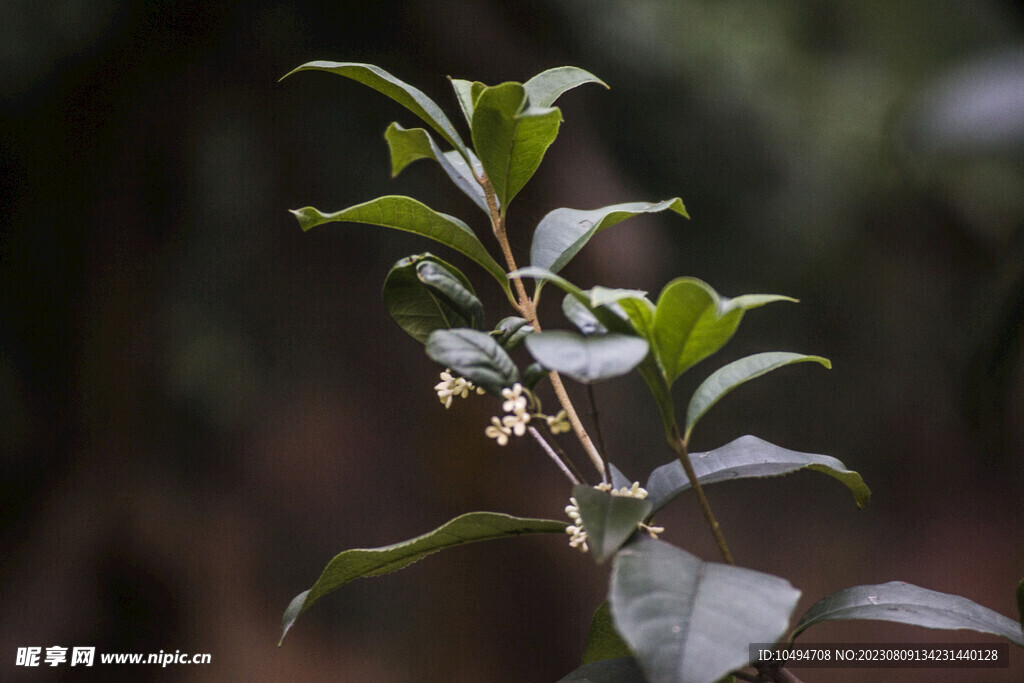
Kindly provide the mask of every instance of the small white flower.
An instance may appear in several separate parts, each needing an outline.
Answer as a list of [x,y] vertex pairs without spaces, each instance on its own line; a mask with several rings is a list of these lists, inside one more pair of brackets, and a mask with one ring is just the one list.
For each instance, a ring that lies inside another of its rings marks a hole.
[[589,548],[586,542],[587,538],[586,532],[583,528],[577,500],[573,497],[570,497],[570,506],[566,506],[565,511],[573,522],[573,524],[566,527],[566,533],[571,536],[569,543],[570,547],[576,548],[583,552],[588,552]]
[[566,409],[561,409],[556,415],[550,416],[545,416],[548,427],[552,434],[557,434],[570,431],[571,429],[571,425],[567,417]]
[[508,443],[512,430],[504,425],[497,417],[491,417],[492,424],[485,429],[485,435],[490,438],[494,438],[501,447]]
[[[566,527],[566,533],[571,536],[569,545],[586,553],[589,549],[587,542],[587,535],[584,529],[577,499],[570,497],[570,505],[565,507],[565,512],[573,523]],[[593,486],[598,490],[609,493],[613,496],[643,499],[647,497],[648,492],[640,486],[638,482],[634,482],[632,486],[615,489],[608,483],[603,483]],[[659,534],[664,533],[664,527],[652,526],[639,522],[637,528],[647,533],[653,538],[657,539]]]
[[640,486],[638,482],[634,482],[631,487],[621,487],[619,490],[611,489],[610,492],[612,496],[628,497],[640,499],[645,499],[648,495],[648,491]]
[[469,381],[462,377],[457,377],[452,375],[450,369],[447,369],[439,374],[442,381],[435,385],[434,388],[438,395],[439,400],[446,408],[450,408],[454,397],[466,398],[470,391],[474,390],[479,394],[483,394],[484,390],[474,385]]
[[531,417],[529,413],[523,412],[521,413],[506,415],[502,420],[504,427],[512,430],[516,436],[522,436],[526,431],[527,425],[530,421]]
[[520,383],[516,383],[510,388],[503,388],[501,394],[506,399],[503,403],[502,407],[505,412],[518,415],[526,412],[528,403],[528,397],[524,394],[524,390]]

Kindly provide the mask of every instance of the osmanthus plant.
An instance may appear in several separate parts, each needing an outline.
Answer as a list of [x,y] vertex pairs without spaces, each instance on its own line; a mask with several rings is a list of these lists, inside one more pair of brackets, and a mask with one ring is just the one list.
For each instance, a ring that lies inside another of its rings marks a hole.
[[[1021,624],[964,598],[898,582],[845,589],[822,599],[790,626],[800,592],[785,579],[737,565],[702,488],[729,479],[773,477],[805,469],[830,476],[847,487],[860,507],[871,495],[861,476],[833,457],[790,450],[747,435],[706,453],[689,453],[691,436],[700,419],[730,391],[766,373],[801,362],[831,367],[824,357],[785,352],[757,353],[709,372],[679,414],[671,388],[678,378],[728,343],[747,311],[793,298],[759,294],[725,297],[697,278],[681,277],[667,284],[655,301],[641,291],[595,286],[583,289],[557,274],[597,233],[640,214],[671,212],[688,217],[681,199],[617,204],[590,210],[558,208],[545,215],[534,229],[529,254],[520,262],[506,235],[510,207],[556,138],[563,117],[554,103],[566,91],[585,84],[605,84],[592,74],[574,67],[553,68],[525,81],[493,85],[452,78],[455,99],[471,134],[467,143],[443,110],[421,91],[373,65],[317,61],[293,71],[325,71],[360,82],[400,103],[427,126],[406,128],[394,122],[385,130],[394,175],[419,159],[431,159],[477,207],[476,222],[484,224],[502,258],[498,262],[468,223],[405,196],[383,196],[329,214],[310,207],[293,211],[304,231],[331,222],[366,223],[418,234],[466,256],[490,275],[507,297],[508,309],[491,328],[471,280],[451,263],[429,252],[401,258],[384,279],[383,300],[388,313],[439,365],[437,396],[445,408],[465,399],[494,401],[496,416],[479,428],[499,447],[516,438],[532,438],[567,480],[565,520],[531,519],[495,512],[469,512],[417,538],[380,548],[346,550],[332,559],[312,587],[295,597],[284,614],[282,640],[297,618],[320,598],[352,580],[396,571],[442,549],[477,541],[540,533],[569,535],[569,546],[611,566],[608,599],[594,613],[581,668],[566,675],[563,681],[707,682],[721,680],[796,680],[776,662],[758,661],[750,645],[769,642],[784,647],[807,628],[827,620],[885,620],[941,629],[969,629],[999,635],[1024,648]],[[652,470],[642,486],[606,460],[599,438],[593,440],[566,390],[565,379],[590,386],[636,370],[651,390],[673,460]],[[722,562],[707,561],[660,539],[653,515],[682,494],[696,499],[720,551]],[[543,289],[546,303],[558,303],[572,330],[542,331],[536,310]],[[586,476],[566,451],[585,456],[594,472]],[[547,408],[540,401],[548,383],[557,405]],[[558,444],[571,432],[577,445]],[[1017,589],[1018,603],[1024,603],[1024,581]]]

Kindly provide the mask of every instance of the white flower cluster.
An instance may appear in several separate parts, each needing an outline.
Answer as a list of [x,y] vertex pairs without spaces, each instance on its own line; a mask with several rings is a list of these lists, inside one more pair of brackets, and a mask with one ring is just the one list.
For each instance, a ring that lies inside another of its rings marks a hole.
[[492,417],[490,426],[485,429],[486,436],[495,439],[499,445],[503,446],[507,444],[511,435],[521,436],[525,433],[527,425],[532,417],[528,411],[528,395],[524,394],[524,388],[517,382],[512,388],[504,388],[501,393],[505,400],[502,405],[503,410],[507,413],[503,418]]
[[530,404],[536,400],[521,384],[517,383],[510,388],[503,389],[501,393],[504,400],[502,407],[506,414],[500,418],[495,416],[491,418],[491,424],[484,429],[487,437],[495,439],[500,446],[507,445],[510,435],[521,436],[526,432],[527,426],[534,417],[543,418],[552,434],[558,434],[572,429],[565,410],[560,410],[556,415],[546,415],[539,412],[533,413],[529,412]]
[[440,374],[441,381],[434,388],[438,395],[439,400],[446,408],[450,408],[454,397],[466,398],[470,391],[474,391],[478,394],[485,394],[484,389],[477,387],[471,382],[462,377],[453,376],[450,369],[447,369]]
[[[572,520],[572,524],[566,527],[566,532],[570,537],[569,547],[577,548],[582,552],[588,552],[587,535],[583,525],[578,502],[575,497],[571,497],[569,506],[565,507],[565,513]],[[640,499],[648,497],[648,491],[640,486],[638,482],[634,482],[631,487],[622,487],[618,489],[614,489],[611,484],[606,483],[598,484],[594,488],[598,490],[610,493],[610,495]],[[637,527],[648,533],[651,537],[656,539],[658,535],[664,532],[664,528],[649,526],[640,521]]]

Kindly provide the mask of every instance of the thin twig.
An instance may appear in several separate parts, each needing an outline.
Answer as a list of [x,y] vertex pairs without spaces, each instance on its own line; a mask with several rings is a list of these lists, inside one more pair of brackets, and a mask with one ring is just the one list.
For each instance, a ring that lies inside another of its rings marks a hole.
[[542,448],[574,485],[581,484],[580,480],[573,474],[563,461],[543,437],[536,428],[529,426],[528,430],[541,446]]
[[599,418],[599,414],[597,408],[595,394],[592,384],[588,383],[586,385],[588,399],[590,404],[592,420],[594,425],[594,429],[599,449],[604,455],[608,459],[608,451],[604,440]]
[[[602,457],[590,438],[578,415],[558,373],[553,371],[548,374],[556,396],[564,409],[577,437],[593,464],[600,474],[603,482],[607,483],[607,471]],[[505,229],[504,216],[498,207],[495,193],[487,175],[481,175],[479,180],[487,201],[493,232],[500,246],[510,272],[515,272],[518,268]],[[516,308],[537,333],[541,331],[534,302],[527,293],[521,278],[513,277],[512,280],[517,296]]]
[[548,427],[548,432],[550,437],[549,444],[563,460],[577,478],[584,484],[588,483],[586,478],[571,459],[567,455],[554,438],[555,435],[550,431],[550,427]]
[[721,554],[725,562],[731,565],[736,564],[729,549],[719,524],[712,511],[710,505],[698,480],[688,453],[687,444],[681,436],[673,419],[671,426],[672,435],[669,441],[670,445],[675,452],[683,468],[696,495],[700,507],[710,527]]

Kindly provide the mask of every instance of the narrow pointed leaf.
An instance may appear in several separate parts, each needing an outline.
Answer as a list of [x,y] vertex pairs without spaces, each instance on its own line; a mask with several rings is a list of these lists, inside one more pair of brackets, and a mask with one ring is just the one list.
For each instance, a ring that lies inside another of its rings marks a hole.
[[374,89],[392,99],[408,109],[431,127],[465,157],[468,152],[460,136],[441,108],[423,92],[399,79],[380,67],[368,64],[324,61],[314,61],[303,65],[286,74],[284,78],[301,71],[313,70],[329,72],[349,78]]
[[418,234],[427,237],[458,251],[478,263],[496,279],[506,292],[510,292],[510,286],[504,270],[493,258],[469,227],[459,219],[433,210],[420,202],[409,197],[392,195],[382,197],[335,212],[326,214],[312,207],[291,211],[297,218],[303,231],[331,222],[351,222],[371,224]]
[[626,374],[644,359],[648,352],[648,342],[638,337],[612,333],[601,335],[584,336],[568,331],[553,331],[534,334],[526,338],[526,345],[532,356],[546,368],[557,371],[583,383],[599,382]]
[[451,83],[461,110],[466,121],[467,125],[471,125],[474,107],[474,101],[473,92],[474,82],[462,79],[449,78]]
[[534,329],[527,322],[524,318],[517,316],[510,316],[499,322],[495,329],[491,334],[501,346],[510,352],[519,346],[526,337],[533,333]]
[[684,438],[688,440],[689,436],[698,420],[716,403],[725,395],[737,387],[749,381],[779,368],[796,363],[807,362],[816,362],[831,370],[831,362],[823,357],[784,352],[767,352],[749,356],[730,363],[714,372],[698,386],[691,399],[687,409],[687,417]]
[[466,278],[458,269],[436,258],[416,263],[416,276],[421,283],[441,297],[443,301],[465,321],[465,325],[450,324],[445,327],[472,327],[478,329],[482,327],[484,319],[483,307]]
[[538,107],[549,107],[565,92],[586,83],[597,83],[608,89],[608,85],[592,74],[580,68],[568,66],[549,69],[531,78],[524,84],[524,88],[531,104]]
[[457,517],[428,533],[410,540],[380,548],[347,550],[334,557],[311,588],[294,598],[283,617],[282,641],[298,616],[323,596],[356,579],[386,574],[406,567],[433,553],[452,547],[474,542],[527,534],[546,533],[565,533],[565,521],[525,518],[490,512],[472,512]]
[[626,219],[641,214],[671,210],[689,218],[682,202],[678,197],[656,203],[638,202],[618,204],[592,210],[580,210],[564,208],[555,209],[543,217],[535,230],[531,247],[531,265],[557,272],[563,268],[588,242],[597,233]]
[[573,487],[573,495],[578,504],[584,529],[587,534],[587,543],[595,562],[602,563],[614,554],[637,529],[637,525],[649,515],[651,506],[647,500],[623,496],[618,496],[584,485],[578,485]]
[[533,390],[544,379],[548,377],[549,372],[538,363],[534,362],[527,366],[523,372],[523,376],[521,382],[528,389]]
[[[699,483],[703,486],[723,481],[746,478],[760,478],[784,475],[804,469],[816,471],[831,476],[848,487],[853,494],[858,507],[863,507],[869,502],[871,493],[858,473],[847,469],[841,461],[831,456],[798,452],[780,447],[750,435],[739,438],[719,448],[703,453],[691,453],[690,457]],[[680,461],[674,460],[655,469],[651,474],[645,487],[653,506],[652,513],[656,512],[677,496],[691,487]]]
[[[388,143],[391,156],[391,169],[392,177],[396,176],[409,164],[420,159],[432,159],[438,162],[442,169],[455,185],[486,213],[489,213],[484,192],[470,168],[458,152],[442,152],[427,131],[421,128],[406,129],[396,123],[392,123],[385,132],[385,138]],[[478,161],[470,150],[469,157],[479,166]]]
[[683,372],[721,348],[732,337],[739,325],[745,310],[762,306],[775,301],[796,301],[789,297],[777,295],[747,295],[730,299],[723,299],[707,284],[695,278],[678,278],[667,285],[660,295],[652,320],[653,347],[659,364],[663,370],[667,382],[670,386]]
[[883,584],[851,587],[833,594],[816,603],[801,617],[792,634],[792,640],[809,627],[825,621],[844,620],[878,620],[915,625],[935,629],[957,630],[966,629],[1001,636],[1024,648],[1024,637],[1020,624],[992,610],[961,596],[943,593],[902,582],[895,581]]
[[386,277],[382,293],[386,309],[399,326],[419,342],[424,344],[431,331],[456,327],[470,327],[479,328],[483,323],[483,308],[470,283],[456,267],[428,253],[408,257],[397,262]]
[[619,489],[623,487],[629,488],[634,482],[623,474],[619,468],[609,461],[607,465],[609,469],[610,481],[614,489]]
[[503,211],[536,171],[547,149],[557,136],[562,117],[559,109],[528,106],[522,84],[510,82],[484,89],[476,100],[471,128],[474,147],[499,201]]
[[635,659],[631,657],[612,658],[585,664],[558,681],[558,683],[648,683]]
[[708,683],[748,664],[750,643],[776,642],[785,632],[800,593],[785,579],[744,568],[708,562],[669,544],[639,534],[620,550],[615,559],[609,596],[615,627],[634,653],[650,683]]
[[519,380],[518,371],[508,354],[489,334],[471,329],[460,328],[448,330],[436,330],[429,335],[426,342],[426,353],[433,360],[451,369],[455,374],[463,376],[492,394],[499,394],[502,388],[510,386]]
[[600,286],[595,286],[589,290],[590,300],[591,307],[602,306],[607,306],[615,311],[615,305],[625,300],[646,300],[646,291],[641,290],[617,288],[608,288]]
[[562,302],[562,309],[567,319],[575,325],[583,335],[587,336],[595,334],[606,334],[608,331],[597,319],[587,306],[580,302],[577,298],[570,294],[566,294]]
[[584,652],[581,660],[583,664],[604,660],[632,657],[632,653],[627,645],[615,628],[612,618],[609,604],[606,599],[597,609],[592,617]]

